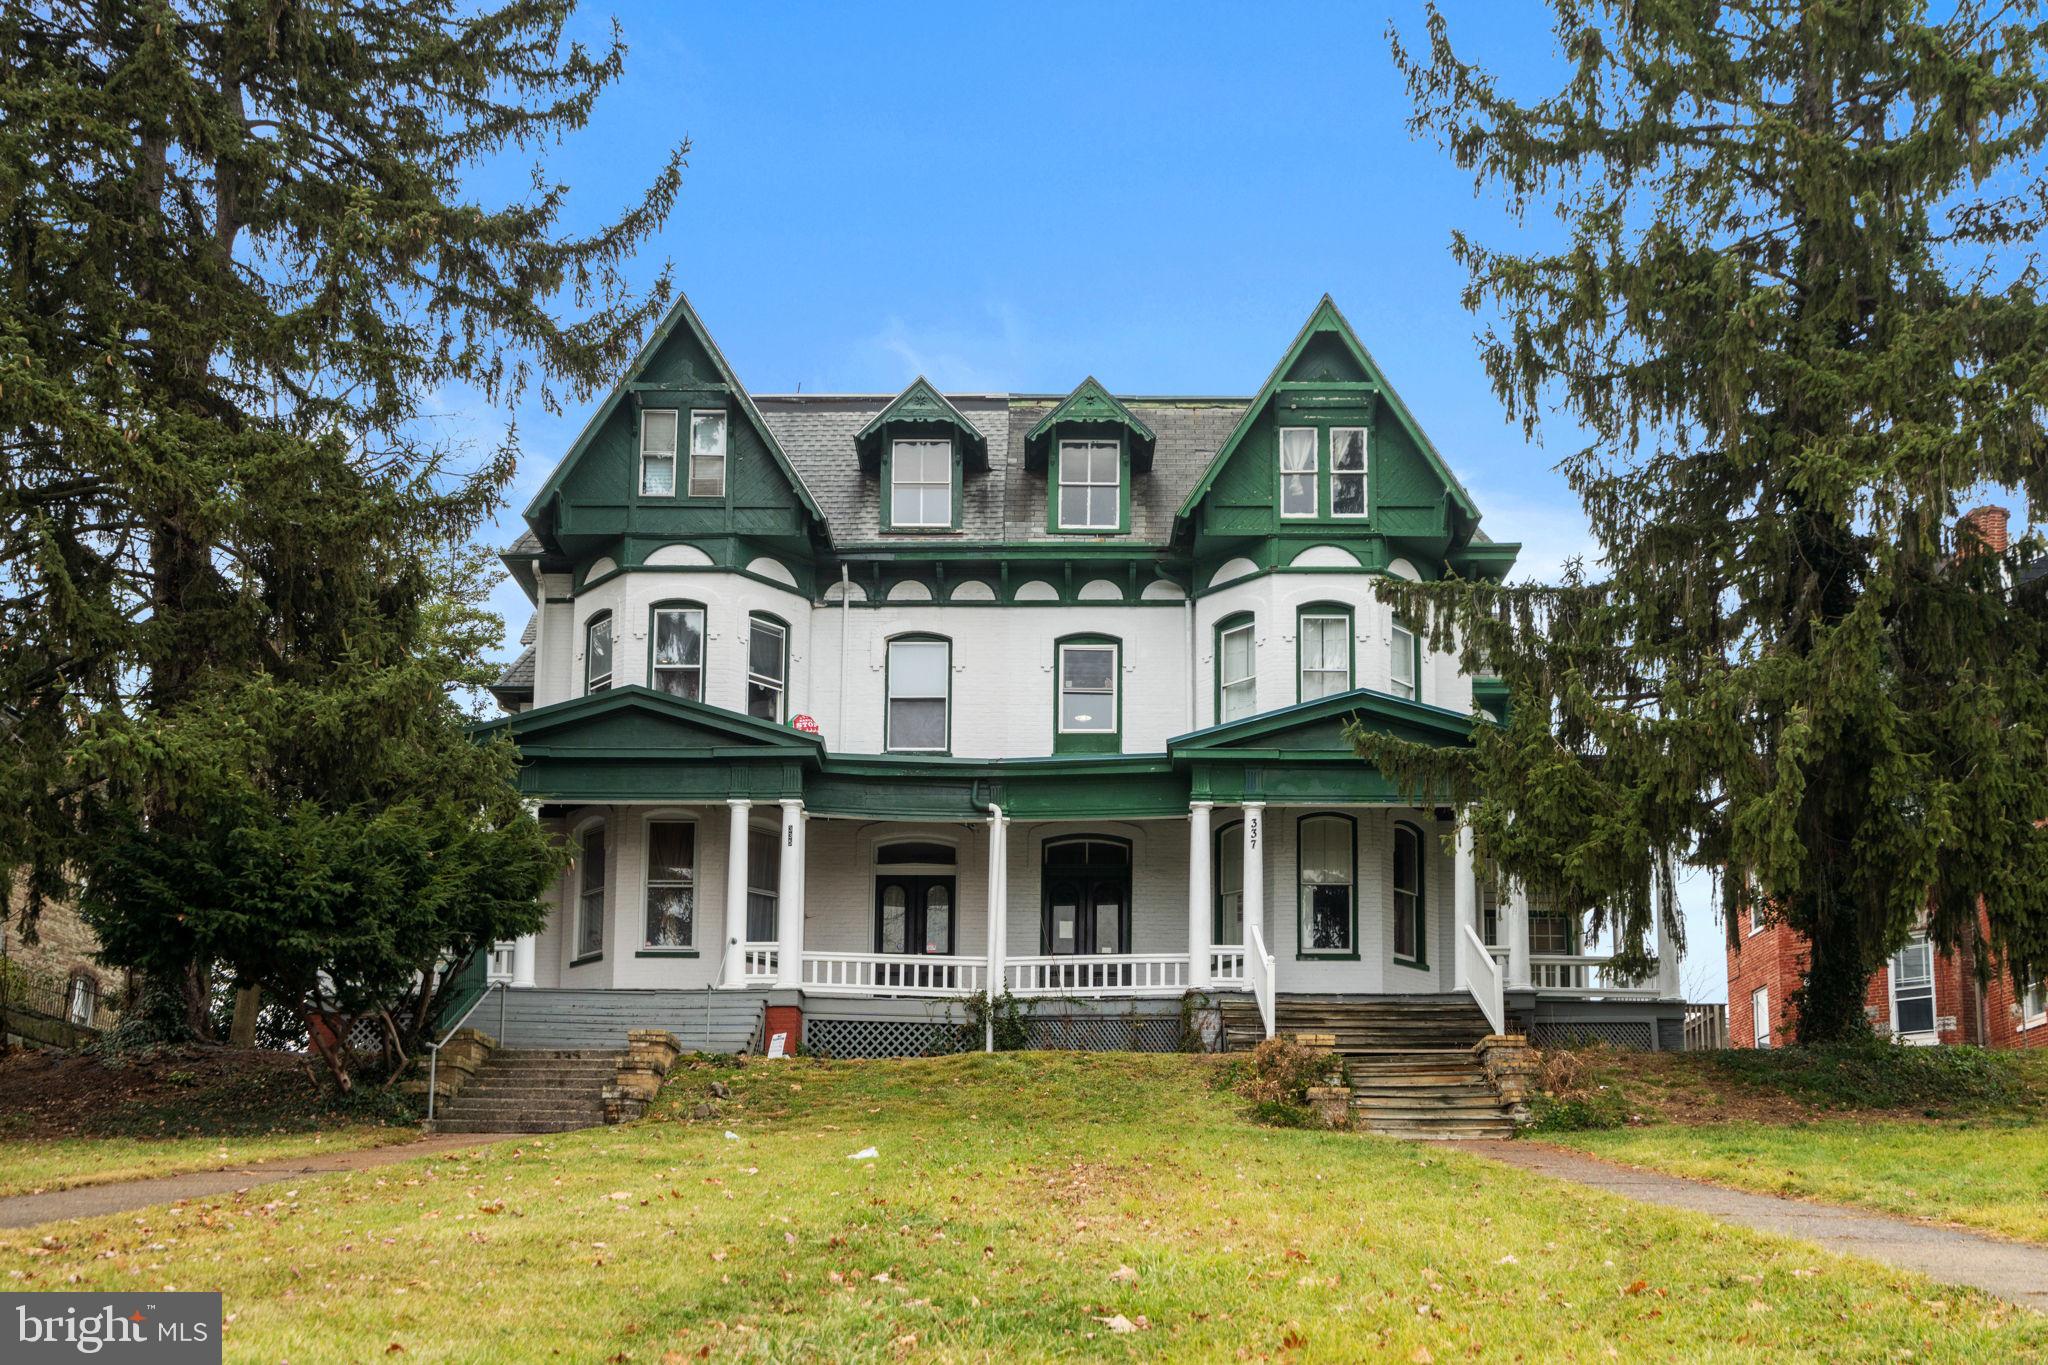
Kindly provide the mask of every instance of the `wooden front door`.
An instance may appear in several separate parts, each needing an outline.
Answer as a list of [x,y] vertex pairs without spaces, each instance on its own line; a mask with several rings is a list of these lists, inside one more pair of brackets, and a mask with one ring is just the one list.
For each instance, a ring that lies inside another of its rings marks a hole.
[[891,955],[953,955],[955,942],[956,878],[949,875],[882,874],[877,879],[876,952]]

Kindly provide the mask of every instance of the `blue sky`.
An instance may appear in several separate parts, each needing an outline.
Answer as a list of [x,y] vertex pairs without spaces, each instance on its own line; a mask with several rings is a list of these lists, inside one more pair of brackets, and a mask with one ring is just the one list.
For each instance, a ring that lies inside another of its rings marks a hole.
[[[1423,42],[1420,5],[1205,5],[851,6],[618,3],[579,16],[585,36],[601,42],[607,13],[616,13],[630,47],[625,74],[584,131],[548,152],[552,174],[574,188],[571,225],[594,225],[630,202],[677,140],[693,142],[676,212],[630,273],[651,280],[664,259],[751,391],[895,391],[920,372],[948,390],[1066,391],[1090,372],[1121,392],[1243,394],[1256,388],[1323,292],[1331,293],[1476,499],[1493,537],[1524,542],[1522,572],[1543,577],[1592,546],[1581,511],[1552,465],[1573,447],[1574,428],[1558,418],[1535,446],[1506,422],[1475,355],[1479,321],[1458,303],[1464,277],[1446,249],[1454,227],[1500,245],[1545,225],[1521,229],[1434,145],[1408,134],[1409,101],[1388,56],[1387,22]],[[1516,88],[1539,91],[1561,70],[1541,6],[1451,4],[1454,41]],[[502,544],[518,534],[518,512],[582,425],[595,400],[554,417],[531,402],[515,412],[526,457],[498,532]],[[1700,998],[1720,998],[1719,937],[1699,878],[1688,889],[1689,985]],[[507,416],[455,405],[443,419],[454,434],[492,442]],[[476,178],[483,197],[519,194],[528,162],[518,157]],[[510,582],[495,600],[515,637],[529,608]]]

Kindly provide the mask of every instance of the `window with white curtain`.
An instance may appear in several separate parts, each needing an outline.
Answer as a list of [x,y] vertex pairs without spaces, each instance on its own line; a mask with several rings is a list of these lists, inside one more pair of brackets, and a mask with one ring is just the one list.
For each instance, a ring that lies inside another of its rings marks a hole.
[[1330,609],[1309,609],[1302,613],[1298,620],[1299,700],[1304,702],[1346,691],[1351,688],[1351,618],[1348,613]]
[[648,823],[645,880],[646,947],[653,948],[687,948],[694,945],[695,879],[695,823],[681,820],[655,820]]
[[945,752],[949,742],[950,642],[942,639],[902,639],[888,643],[887,680],[886,749],[901,752]]
[[675,493],[678,423],[678,413],[671,409],[646,409],[641,414],[640,465],[640,491],[643,496],[671,497]]
[[652,682],[655,689],[680,698],[702,701],[702,670],[705,633],[705,611],[700,606],[657,606],[653,612],[653,645]]
[[1315,428],[1282,428],[1279,432],[1280,511],[1282,517],[1315,517],[1318,510],[1318,440]]

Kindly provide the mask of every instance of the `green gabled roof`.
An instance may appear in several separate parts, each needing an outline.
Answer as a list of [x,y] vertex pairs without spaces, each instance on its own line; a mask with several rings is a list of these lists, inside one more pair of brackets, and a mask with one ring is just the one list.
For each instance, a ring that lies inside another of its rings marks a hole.
[[550,501],[559,494],[563,482],[607,421],[631,392],[634,381],[680,323],[703,349],[795,493],[802,507],[819,526],[824,526],[823,514],[797,471],[686,296],[679,289],[675,303],[637,353],[631,363],[526,508],[524,516],[531,526],[542,518]]
[[1468,520],[1475,525],[1480,516],[1475,503],[1414,418],[1328,293],[1324,295],[1253,399],[1238,424],[1218,450],[1176,514],[1176,525],[1185,523],[1209,491],[1212,484],[1272,398],[1283,379],[1315,336],[1327,332],[1338,338],[1369,377],[1403,429],[1411,436]]
[[[815,758],[823,754],[823,740],[815,735],[701,702],[682,699],[641,685],[623,685],[474,725],[472,733],[482,736],[506,733],[527,753],[546,752],[550,735],[561,732],[589,734],[593,728],[624,716],[647,718],[666,728],[680,726],[703,734],[705,751],[737,751],[765,757],[775,755]],[[675,747],[672,731],[658,741],[659,752],[672,752]],[[608,745],[612,757],[635,757],[630,748]]]
[[921,374],[856,435],[855,442],[863,470],[871,474],[879,471],[881,436],[893,425],[948,426],[956,428],[965,467],[980,470],[988,469],[987,439],[946,396],[940,392]]
[[1327,726],[1328,722],[1356,716],[1375,728],[1385,729],[1422,742],[1459,745],[1469,741],[1473,721],[1469,715],[1366,688],[1357,689],[1193,731],[1168,739],[1168,750],[1175,758],[1224,755],[1232,751],[1267,749],[1286,736]]
[[1129,433],[1132,468],[1140,473],[1150,469],[1156,438],[1154,431],[1093,377],[1089,376],[1033,427],[1026,437],[1026,468],[1036,471],[1047,468],[1051,436],[1063,424],[1120,425]]

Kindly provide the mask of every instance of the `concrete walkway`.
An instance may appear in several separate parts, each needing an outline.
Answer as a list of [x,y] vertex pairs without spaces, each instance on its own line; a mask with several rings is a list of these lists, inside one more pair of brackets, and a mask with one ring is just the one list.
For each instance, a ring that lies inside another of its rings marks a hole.
[[1832,1251],[1915,1271],[1941,1282],[1970,1287],[2048,1313],[2048,1248],[2028,1246],[1975,1233],[1834,1205],[1748,1192],[1617,1164],[1529,1141],[1468,1141],[1445,1145],[1528,1171],[1573,1182],[1651,1204],[1700,1212],[1727,1223],[1806,1240]]
[[76,1188],[53,1192],[0,1198],[0,1228],[28,1227],[52,1221],[91,1217],[146,1208],[158,1204],[239,1192],[257,1186],[309,1176],[367,1169],[532,1135],[520,1134],[444,1134],[403,1143],[312,1157],[288,1157],[245,1167],[212,1170]]

